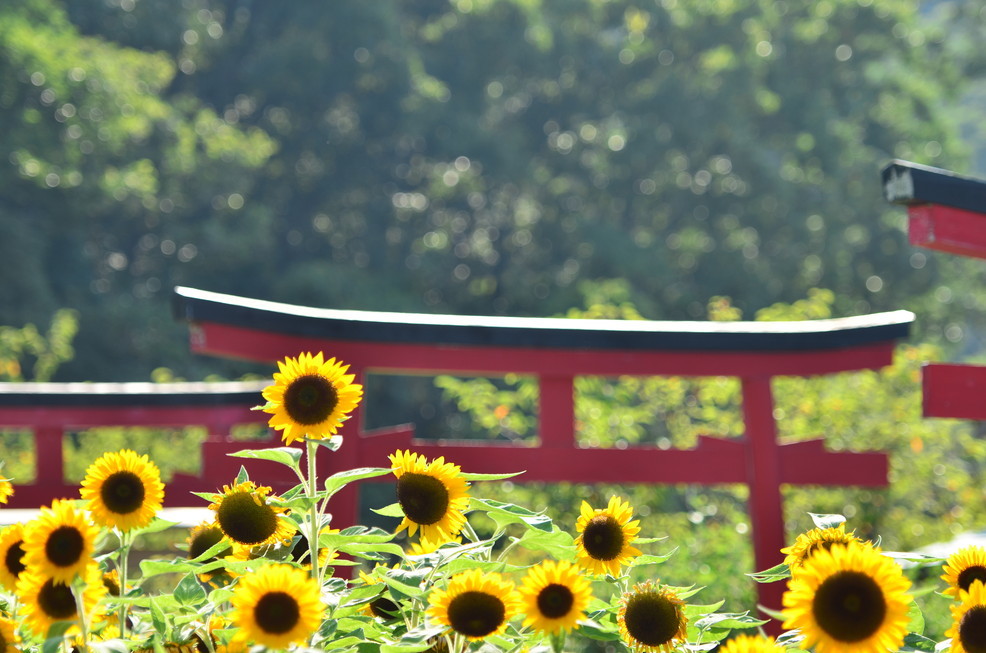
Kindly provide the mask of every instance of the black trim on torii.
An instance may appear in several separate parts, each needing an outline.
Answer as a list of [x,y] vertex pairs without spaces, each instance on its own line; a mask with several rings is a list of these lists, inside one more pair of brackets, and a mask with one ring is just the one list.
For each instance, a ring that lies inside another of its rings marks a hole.
[[768,352],[830,350],[885,342],[907,338],[915,315],[909,311],[897,311],[842,318],[787,322],[637,321],[452,315],[325,309],[265,301],[185,287],[175,287],[172,299],[175,318],[190,323],[215,323],[244,329],[331,340],[431,345],[588,350],[693,351],[761,351]]
[[986,213],[986,181],[959,175],[951,171],[895,159],[881,170],[882,181],[885,199],[889,202],[903,205],[922,204],[933,204],[951,207],[977,213]]

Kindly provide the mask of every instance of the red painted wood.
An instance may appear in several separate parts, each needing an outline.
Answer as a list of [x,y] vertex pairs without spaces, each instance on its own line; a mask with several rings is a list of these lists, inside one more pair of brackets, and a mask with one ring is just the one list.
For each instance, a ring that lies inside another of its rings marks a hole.
[[194,325],[193,349],[198,353],[264,362],[283,359],[305,351],[323,351],[350,364],[353,369],[381,373],[398,373],[405,371],[493,376],[511,373],[551,376],[592,375],[614,377],[623,375],[714,376],[786,375],[805,377],[851,370],[878,369],[892,363],[893,342],[883,342],[842,349],[819,351],[756,352],[740,351],[672,351],[650,352],[633,351],[551,350],[496,347],[453,347],[321,339],[270,333],[239,327],[206,323]]
[[986,389],[986,367],[960,364],[926,364],[923,369],[923,413],[925,417],[955,418],[977,420],[986,420],[986,401],[984,401],[984,389]]
[[986,259],[986,215],[974,212],[937,204],[917,204],[908,206],[909,222],[909,241],[914,245],[959,255]]

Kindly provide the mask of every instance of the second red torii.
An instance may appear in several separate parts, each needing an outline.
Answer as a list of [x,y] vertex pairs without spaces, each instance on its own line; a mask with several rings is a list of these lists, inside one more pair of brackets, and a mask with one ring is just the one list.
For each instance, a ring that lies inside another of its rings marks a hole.
[[[782,562],[780,550],[785,544],[781,490],[783,484],[886,486],[888,461],[883,453],[838,453],[826,451],[822,440],[785,444],[777,442],[771,385],[773,376],[814,376],[852,370],[876,369],[891,363],[895,341],[906,337],[914,315],[906,311],[806,322],[666,322],[432,315],[320,309],[250,299],[189,288],[175,288],[175,316],[190,323],[190,344],[195,352],[270,363],[306,351],[320,351],[345,361],[361,378],[370,373],[410,373],[486,375],[529,374],[539,378],[540,446],[446,441],[414,441],[410,426],[363,434],[359,411],[354,419],[359,437],[324,459],[324,474],[361,466],[379,466],[396,448],[410,448],[429,457],[444,456],[470,472],[485,473],[526,470],[522,480],[625,483],[740,483],[749,486],[755,562],[760,570]],[[738,441],[703,436],[694,450],[663,450],[653,446],[622,449],[589,449],[576,446],[573,379],[577,376],[735,376],[741,381],[746,436]],[[347,497],[339,496],[332,510],[337,524],[357,521],[355,490]],[[781,585],[759,585],[761,604],[780,608]]]

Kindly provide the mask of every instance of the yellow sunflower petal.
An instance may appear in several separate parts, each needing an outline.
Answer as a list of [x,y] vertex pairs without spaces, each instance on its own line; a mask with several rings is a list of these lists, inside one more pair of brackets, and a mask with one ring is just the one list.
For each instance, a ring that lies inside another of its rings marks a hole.
[[519,590],[525,616],[523,626],[530,626],[539,631],[554,633],[575,628],[578,621],[582,618],[592,596],[589,582],[580,572],[578,568],[566,561],[557,562],[548,560],[530,569],[522,580]]
[[70,583],[75,576],[83,573],[93,560],[94,544],[99,530],[81,510],[77,510],[72,501],[56,498],[49,507],[43,507],[39,515],[25,526],[23,548],[25,566],[35,569],[59,582]]
[[286,648],[293,644],[304,644],[321,625],[324,608],[318,585],[307,573],[295,567],[279,564],[269,564],[239,578],[230,601],[233,608],[232,621],[242,631],[245,638],[270,648]]
[[619,576],[621,568],[642,552],[631,546],[640,530],[638,520],[631,520],[633,512],[631,505],[618,497],[611,497],[606,509],[593,509],[583,502],[580,516],[576,523],[577,536],[575,541],[578,564],[589,573]]
[[465,512],[469,503],[468,484],[461,474],[459,466],[445,462],[443,457],[428,462],[424,456],[399,450],[389,457],[396,480],[397,499],[405,515],[396,532],[406,529],[411,537],[420,530],[420,539],[425,540],[437,547],[443,543],[454,540],[466,523]]
[[484,573],[477,568],[453,575],[446,588],[433,590],[428,598],[429,606],[426,611],[428,617],[439,624],[448,626],[471,641],[476,641],[505,631],[508,622],[522,610],[522,601],[513,583],[495,572]]
[[637,584],[621,598],[618,619],[620,634],[626,644],[637,653],[668,653],[686,639],[688,619],[683,610],[684,603],[672,589],[650,580]]
[[810,556],[802,566],[794,571],[783,598],[784,628],[799,628],[805,637],[802,647],[813,647],[817,653],[882,653],[899,648],[907,631],[908,611],[912,598],[906,593],[910,586],[899,565],[875,548],[856,542],[836,544],[828,550],[820,549]]
[[279,371],[273,375],[274,385],[266,387],[261,393],[268,403],[263,410],[272,414],[268,425],[277,430],[282,430],[282,440],[288,444],[296,440],[311,439],[321,440],[336,434],[340,425],[357,406],[362,398],[362,386],[354,383],[355,375],[346,374],[349,367],[333,358],[326,360],[320,351],[317,355],[302,353],[296,358],[288,358],[277,363]]
[[88,468],[80,489],[81,498],[87,502],[87,507],[96,522],[101,525],[126,531],[147,526],[161,509],[164,497],[164,488],[158,467],[145,455],[139,456],[132,450],[122,450],[115,453],[104,454]]
[[943,594],[958,598],[960,590],[968,590],[973,582],[977,580],[986,583],[986,549],[976,545],[970,545],[960,549],[949,556],[943,568],[944,573],[941,577],[948,585]]

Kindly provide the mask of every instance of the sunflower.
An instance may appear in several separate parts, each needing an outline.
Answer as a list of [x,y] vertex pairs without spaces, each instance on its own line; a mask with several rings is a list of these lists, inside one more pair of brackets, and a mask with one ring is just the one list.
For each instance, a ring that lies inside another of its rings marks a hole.
[[4,478],[0,478],[0,504],[4,504],[8,503],[9,497],[13,495],[14,489],[10,479]]
[[968,590],[973,582],[977,580],[986,583],[986,549],[975,545],[971,545],[960,549],[949,556],[943,568],[944,573],[941,577],[948,585],[943,594],[957,598],[960,590]]
[[784,628],[799,628],[805,636],[802,648],[813,647],[819,653],[881,653],[899,648],[907,632],[908,612],[912,598],[906,592],[910,586],[899,565],[876,548],[855,542],[835,544],[829,550],[819,549],[794,574],[783,597]]
[[446,543],[462,544],[461,536],[456,536],[445,542],[433,542],[428,540],[420,539],[417,541],[409,543],[405,552],[406,556],[417,556],[426,555],[434,552]]
[[24,554],[23,545],[23,524],[15,523],[0,532],[0,582],[2,586],[11,591],[15,590],[18,577],[26,568],[23,559]]
[[436,548],[442,544],[455,538],[466,523],[464,512],[469,503],[468,484],[463,477],[459,466],[445,461],[443,456],[428,462],[423,455],[399,450],[389,457],[391,468],[397,478],[396,489],[397,499],[405,516],[395,532],[408,528],[408,535],[413,535],[420,529],[420,538]]
[[843,523],[837,527],[821,529],[817,528],[799,535],[791,546],[782,548],[780,552],[786,555],[784,562],[792,570],[802,566],[809,557],[820,548],[829,549],[834,543],[845,544],[851,541],[862,541],[852,533],[845,533],[845,524]]
[[145,455],[140,456],[131,450],[122,450],[115,453],[106,453],[91,464],[88,468],[80,489],[81,498],[85,500],[94,520],[100,525],[125,531],[146,526],[152,521],[162,506],[164,495],[164,488],[158,467]]
[[0,617],[0,653],[19,653],[19,647],[20,639],[16,632],[18,624],[14,621],[6,618]]
[[[383,592],[372,601],[364,605],[363,612],[369,616],[376,617],[383,620],[393,619],[400,615],[400,607]],[[359,579],[366,585],[380,584],[384,582],[378,577],[359,570]]]
[[50,507],[43,507],[39,516],[25,526],[23,547],[25,567],[37,570],[58,582],[69,583],[78,574],[82,574],[93,561],[94,543],[99,531],[83,511],[76,510],[73,501],[62,499],[55,499]]
[[983,653],[986,649],[986,587],[981,580],[974,580],[967,589],[959,589],[960,604],[950,606],[953,619],[951,628],[944,635],[952,639],[951,653]]
[[581,513],[575,526],[579,534],[576,539],[577,557],[578,564],[591,574],[599,574],[608,573],[615,577],[619,575],[621,566],[642,553],[630,545],[635,539],[640,530],[638,520],[631,521],[633,510],[629,503],[623,501],[618,497],[612,496],[606,509],[594,509],[584,500],[581,505]]
[[277,361],[279,372],[273,375],[275,383],[265,388],[262,393],[268,403],[262,410],[273,414],[269,421],[269,426],[277,430],[283,430],[282,439],[286,444],[307,438],[321,440],[335,434],[349,412],[356,408],[362,397],[362,385],[352,383],[355,377],[346,373],[349,367],[333,358],[324,361],[322,351],[315,355],[303,353],[296,358],[286,358],[284,362]]
[[[29,570],[19,577],[17,588],[17,595],[23,607],[25,624],[39,637],[44,637],[55,622],[62,621],[74,621],[78,619],[77,603],[70,584],[65,584],[38,572]],[[82,602],[90,623],[99,621],[104,613],[101,601],[108,591],[102,581],[98,565],[92,564],[85,569]],[[72,626],[68,633],[78,632],[78,626]]]
[[620,634],[630,648],[638,652],[654,653],[659,650],[668,653],[686,638],[687,617],[683,611],[684,603],[673,590],[652,581],[645,581],[637,584],[621,598],[618,619]]
[[566,561],[558,562],[547,560],[529,570],[521,582],[519,593],[523,601],[525,615],[523,626],[532,626],[535,630],[555,633],[576,627],[578,620],[584,616],[584,612],[592,596],[589,582],[576,567]]
[[281,519],[279,515],[287,512],[286,509],[275,506],[268,500],[272,488],[265,486],[256,486],[252,481],[245,481],[234,486],[225,485],[221,494],[215,497],[214,502],[208,507],[216,512],[216,523],[224,534],[237,544],[249,546],[257,546],[286,541],[292,537],[295,530],[293,525],[286,519]]
[[234,594],[230,600],[233,608],[232,620],[236,627],[240,628],[246,638],[269,648],[285,648],[294,643],[304,643],[321,625],[324,606],[321,599],[319,586],[307,573],[295,567],[279,564],[268,564],[251,573],[240,577],[234,588]]
[[446,588],[433,590],[429,596],[429,606],[426,611],[427,616],[437,623],[448,626],[471,641],[502,633],[510,619],[521,612],[523,604],[513,582],[505,579],[497,572],[484,573],[477,568],[453,575]]
[[740,634],[724,642],[719,649],[719,653],[786,653],[787,649],[782,644],[777,644],[773,638],[761,635],[754,635]]

